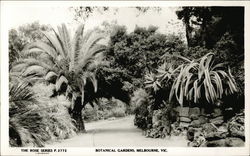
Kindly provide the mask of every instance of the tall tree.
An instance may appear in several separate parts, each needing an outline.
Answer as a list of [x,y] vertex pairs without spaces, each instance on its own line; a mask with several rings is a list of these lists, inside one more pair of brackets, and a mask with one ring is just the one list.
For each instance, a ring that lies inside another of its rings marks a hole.
[[208,48],[213,48],[214,46],[221,38],[227,31],[232,35],[234,39],[242,50],[242,44],[244,48],[243,42],[244,38],[244,7],[182,7],[180,10],[176,11],[178,18],[182,20],[186,27],[186,35],[189,47],[199,45]]
[[110,40],[109,47],[107,51],[107,58],[111,61],[112,67],[120,69],[129,78],[131,83],[138,87],[143,84],[142,81],[144,78],[144,74],[149,71],[153,71],[154,73],[156,67],[162,63],[161,57],[165,54],[174,53],[177,51],[181,51],[184,47],[183,43],[177,36],[171,35],[165,35],[157,32],[157,27],[152,26],[147,28],[140,27],[136,27],[134,31],[127,34],[126,27],[122,26],[115,26]]
[[192,8],[188,7],[184,7],[182,10],[178,11],[176,11],[176,13],[178,17],[178,19],[181,19],[185,25],[186,37],[188,46],[192,45],[191,44],[191,41],[190,41],[192,37],[192,31],[193,29],[190,24],[190,20],[191,16]]
[[43,31],[47,31],[47,32],[51,31],[51,30],[50,26],[46,25],[39,24],[39,22],[32,22],[34,23],[26,24],[21,26],[16,29],[12,28],[14,29],[9,30],[9,64],[10,68],[12,67],[12,63],[15,61],[22,55],[21,52],[25,46],[29,43],[33,42],[37,40],[42,40],[44,39],[44,35],[40,32]]
[[98,12],[102,14],[104,12],[109,10],[109,7],[95,7],[91,6],[93,7],[89,6],[81,6],[77,7],[70,7],[70,9],[72,12],[74,16],[74,20],[81,23],[83,22],[87,22],[85,21],[96,12]]
[[47,82],[55,84],[55,95],[65,93],[72,101],[72,105],[70,110],[72,117],[77,123],[77,127],[80,132],[85,131],[84,123],[82,119],[82,115],[81,111],[88,102],[92,102],[85,96],[87,91],[89,95],[97,91],[97,81],[95,75],[97,67],[103,65],[103,55],[102,53],[106,47],[98,42],[106,37],[102,34],[94,31],[89,31],[84,34],[84,25],[80,25],[76,31],[74,37],[72,38],[64,23],[61,27],[58,27],[58,33],[54,29],[52,34],[44,32],[44,35],[48,41],[39,41],[33,42],[26,47],[23,52],[25,56],[13,65],[12,72],[20,72],[23,77],[39,77],[45,79]]

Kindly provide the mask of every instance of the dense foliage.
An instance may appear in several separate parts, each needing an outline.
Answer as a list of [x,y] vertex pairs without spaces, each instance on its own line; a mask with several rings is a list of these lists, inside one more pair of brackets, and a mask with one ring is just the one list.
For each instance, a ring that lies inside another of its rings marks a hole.
[[92,121],[108,119],[113,119],[126,116],[127,114],[127,104],[119,100],[114,98],[108,99],[104,98],[100,98],[97,102],[96,104],[92,104],[95,106],[93,107],[90,105],[86,105],[86,106],[83,111],[83,115],[85,120],[88,121]]
[[[189,47],[193,47],[195,48],[198,46],[204,49],[210,49],[215,55],[215,60],[222,60],[227,63],[232,69],[232,74],[236,76],[235,78],[238,83],[240,91],[241,96],[243,96],[244,88],[244,69],[242,68],[244,65],[244,7],[181,7],[176,13],[179,19],[180,19],[184,22],[186,29],[186,37]],[[205,51],[203,50],[198,50],[197,52],[187,53],[188,56],[195,54],[196,55],[200,53],[200,51]],[[240,97],[241,101],[245,101],[243,97]]]
[[207,48],[212,48],[221,38],[227,31],[232,35],[238,46],[239,52],[243,54],[244,44],[243,42],[244,38],[244,7],[183,7],[176,12],[179,19],[183,21],[186,27],[186,35],[189,47],[196,46],[203,46]]
[[27,44],[33,42],[37,40],[43,40],[44,38],[44,34],[43,36],[42,31],[51,31],[51,29],[50,27],[46,25],[42,25],[37,22],[35,22],[33,23],[20,26],[17,30],[15,29],[13,29],[9,30],[9,59],[10,69],[11,67],[13,62],[17,60],[22,54],[21,52]]
[[133,84],[134,86],[139,87],[143,85],[143,81],[145,73],[149,71],[154,71],[162,62],[161,56],[165,54],[169,54],[181,51],[184,47],[181,39],[176,36],[172,35],[167,35],[161,34],[157,32],[157,27],[152,26],[148,28],[136,27],[134,31],[128,34],[124,26],[116,26],[111,34],[109,46],[107,53],[107,58],[110,62],[112,68],[115,68],[123,72],[128,80],[125,80]]
[[[147,93],[151,100],[144,108],[140,105],[137,109],[142,111],[136,113],[140,115],[136,116],[135,123],[138,125],[144,125],[142,129],[146,129],[146,136],[153,137],[163,137],[170,134],[166,130],[165,125],[171,121],[166,128],[171,130],[171,125],[178,119],[174,114],[174,109],[178,104],[191,107],[200,107],[211,113],[213,109],[218,107],[223,111],[232,110],[230,117],[244,107],[244,57],[243,28],[244,22],[243,17],[243,8],[239,8],[199,7],[184,7],[177,12],[178,17],[183,20],[186,28],[186,36],[188,47],[176,50],[175,53],[165,53],[162,57],[162,62],[157,65],[156,70],[152,70],[146,73],[144,82]],[[141,119],[141,114],[145,114],[143,118],[151,117],[153,119],[149,122]],[[236,19],[238,25],[229,20],[229,16]],[[167,111],[173,115],[160,115]],[[174,42],[179,44],[175,47],[183,47],[182,43]],[[159,119],[160,124],[156,124],[155,118]],[[168,120],[163,120],[165,116],[169,116]],[[232,11],[237,12],[232,16]],[[146,114],[142,112],[147,112]]]
[[21,82],[17,83],[10,83],[10,107],[9,112],[10,120],[9,118],[10,144],[12,146],[27,146],[44,147],[45,142],[52,141],[59,139],[65,139],[75,135],[76,129],[68,113],[68,107],[70,106],[70,102],[63,96],[57,97],[52,99],[49,97],[53,94],[52,90],[53,86],[47,86],[44,84],[38,84],[32,87],[29,86],[27,82]]

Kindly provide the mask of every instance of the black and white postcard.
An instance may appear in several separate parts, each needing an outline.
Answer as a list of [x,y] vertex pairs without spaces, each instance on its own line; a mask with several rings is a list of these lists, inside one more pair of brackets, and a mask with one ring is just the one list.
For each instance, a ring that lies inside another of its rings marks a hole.
[[249,76],[249,44],[250,38],[249,27],[250,1],[98,1],[1,1],[1,155],[135,155],[249,155],[249,85],[247,77]]

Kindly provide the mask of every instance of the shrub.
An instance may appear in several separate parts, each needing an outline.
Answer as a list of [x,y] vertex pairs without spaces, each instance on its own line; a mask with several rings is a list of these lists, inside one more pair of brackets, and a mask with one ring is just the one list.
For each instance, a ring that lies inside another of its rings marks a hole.
[[170,104],[166,104],[165,102],[165,107],[161,109],[155,110],[153,111],[152,124],[152,128],[146,130],[146,135],[147,137],[158,138],[165,138],[165,137],[170,135],[171,133],[172,128],[171,124],[175,122],[177,119],[177,112],[173,110],[172,106]]
[[83,119],[87,121],[95,121],[99,119],[98,110],[96,107],[92,107],[91,105],[86,105],[83,111],[82,110],[83,115]]
[[[9,120],[10,126],[10,146],[31,146],[44,147],[45,142],[58,139],[63,139],[68,138],[75,134],[76,130],[68,112],[68,108],[64,106],[69,106],[70,102],[66,98],[62,96],[55,98],[50,98],[52,91],[53,86],[47,86],[44,84],[36,84],[33,88],[29,88],[28,85],[14,84],[10,87],[10,122]],[[18,91],[19,99],[16,95]]]
[[152,126],[152,115],[150,111],[150,100],[149,96],[145,90],[143,89],[139,89],[135,91],[131,101],[132,105],[136,106],[135,107],[135,111],[134,109],[135,115],[134,124],[138,127],[144,130]]
[[117,108],[112,109],[112,116],[117,117],[122,117],[126,116],[125,109],[121,107],[117,107]]
[[102,98],[98,100],[96,104],[94,104],[94,107],[87,105],[83,112],[84,119],[88,121],[94,121],[102,119],[107,119],[111,117],[122,117],[126,116],[126,104],[118,99],[112,98],[110,99]]

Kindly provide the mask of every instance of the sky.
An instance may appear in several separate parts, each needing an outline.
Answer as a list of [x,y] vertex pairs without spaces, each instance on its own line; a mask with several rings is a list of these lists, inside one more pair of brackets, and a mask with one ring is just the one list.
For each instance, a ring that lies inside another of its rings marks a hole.
[[[139,13],[137,9],[134,8],[122,7],[117,8],[111,8],[110,11],[102,13],[96,12],[90,17],[86,20],[85,25],[85,29],[90,29],[94,27],[99,26],[105,21],[111,22],[116,20],[119,25],[125,25],[129,33],[134,30],[135,26],[147,27],[153,25],[159,27],[158,31],[162,33],[168,34],[175,33],[175,34],[180,33],[184,34],[184,27],[182,21],[177,19],[175,12],[177,8],[165,7],[159,12],[151,10],[145,13]],[[31,23],[38,20],[40,24],[50,24],[53,28],[62,23],[64,23],[74,30],[77,25],[74,19],[73,11],[68,8],[70,7],[42,6],[38,6],[12,5],[7,8],[6,12],[8,15],[8,24],[9,28],[16,28],[24,24]],[[115,9],[119,10],[115,13],[113,10]]]

